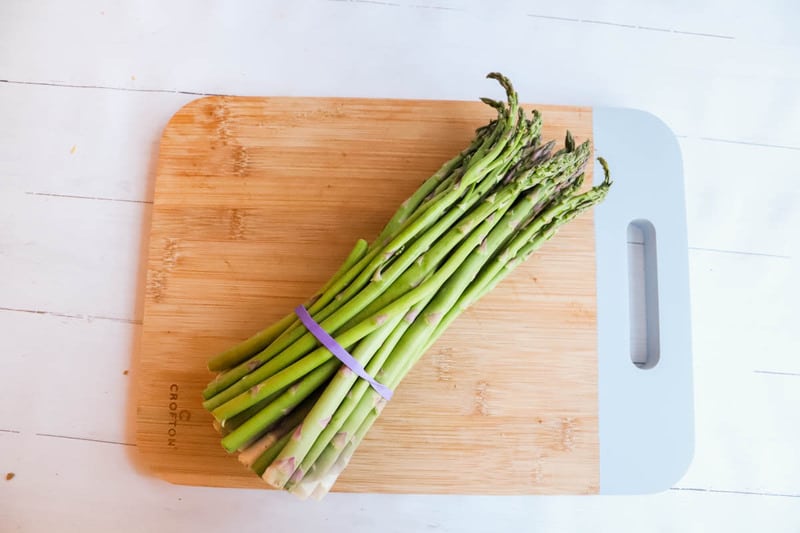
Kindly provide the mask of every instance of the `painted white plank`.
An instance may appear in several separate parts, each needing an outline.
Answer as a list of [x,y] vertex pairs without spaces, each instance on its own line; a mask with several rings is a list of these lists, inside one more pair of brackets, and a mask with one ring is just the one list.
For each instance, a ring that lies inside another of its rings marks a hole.
[[15,192],[1,196],[0,205],[0,276],[9,282],[0,284],[0,307],[78,315],[90,315],[125,321],[137,321],[137,299],[141,298],[139,281],[140,261],[144,261],[142,235],[142,228],[149,216],[149,204],[104,201],[32,195]]
[[800,257],[800,199],[800,182],[797,178],[797,170],[800,166],[800,150],[789,150],[758,146],[708,141],[693,138],[680,140],[684,163],[689,241],[690,247]]
[[7,311],[0,311],[0,338],[4,339],[3,355],[0,359],[0,375],[5,376],[4,401],[0,403],[0,430],[12,430],[33,434],[37,433],[120,442],[133,442],[133,427],[135,416],[131,387],[135,375],[130,371],[139,326],[100,319],[78,319],[55,315]]
[[[247,94],[286,94],[458,98],[472,99],[488,90],[481,77],[488,70],[501,70],[512,76],[526,97],[534,101],[639,107],[657,113],[681,134],[755,141],[800,147],[800,99],[795,89],[799,74],[797,47],[712,38],[529,17],[512,3],[506,10],[490,4],[467,3],[465,12],[414,8],[412,4],[318,1],[287,9],[283,3],[252,3],[231,8],[224,4],[178,2],[156,8],[146,3],[111,5],[97,1],[67,7],[56,2],[35,5],[19,1],[4,4],[0,19],[16,21],[11,32],[17,46],[28,54],[0,54],[0,76],[10,80],[154,89]],[[712,19],[710,11],[692,14],[687,20]],[[587,8],[591,2],[581,2],[576,9]],[[503,28],[498,36],[490,28]],[[754,4],[747,11],[761,9]]]
[[0,187],[15,191],[74,195],[139,201],[152,200],[153,174],[160,135],[171,115],[195,96],[183,95],[4,84],[0,84]]
[[532,6],[522,1],[514,3],[520,9],[525,9],[533,14],[589,24],[606,24],[630,31],[647,31],[670,32],[698,38],[731,38],[762,43],[796,45],[800,43],[792,21],[799,15],[796,3],[780,0],[775,0],[751,4],[739,3],[734,5],[724,0],[638,2],[634,0],[564,2]]
[[568,531],[728,531],[733,532],[762,530],[778,532],[793,531],[800,522],[800,507],[795,496],[771,497],[685,491],[673,491],[653,496],[621,497],[507,497],[332,495],[318,503],[303,502],[285,494],[253,490],[213,489],[174,486],[136,474],[132,462],[134,450],[128,447],[32,436],[0,434],[0,473],[13,472],[17,475],[10,482],[0,480],[0,522],[6,530],[75,532],[94,531],[265,531],[337,531],[370,532],[378,529],[389,532],[426,531],[478,532],[511,530],[536,531],[557,529]]
[[[797,278],[799,264],[796,259],[790,259],[691,250],[690,256],[690,276],[695,367],[698,373],[707,372],[711,392],[720,384],[716,380],[717,372],[751,373],[755,370],[779,370],[800,373],[800,363],[797,356],[800,352],[800,343],[795,330],[796,318],[800,309],[800,283]],[[703,392],[698,383],[698,393]]]
[[800,400],[799,376],[753,374],[749,372],[738,373],[730,370],[718,370],[712,379],[709,372],[698,371],[696,382],[698,390],[708,389],[707,394],[697,394],[695,404],[696,440],[694,461],[687,474],[676,486],[683,487],[702,487],[755,492],[800,493],[800,460],[797,456],[796,447],[800,417],[794,408]]
[[[692,250],[690,254],[695,393],[695,420],[696,444],[693,464],[679,486],[723,487],[742,491],[800,493],[800,460],[796,452],[796,443],[800,437],[800,415],[795,407],[800,401],[800,369],[797,358],[800,346],[792,325],[799,310],[800,284],[797,280],[798,261],[775,257],[752,256]],[[763,370],[785,374],[765,374]]]

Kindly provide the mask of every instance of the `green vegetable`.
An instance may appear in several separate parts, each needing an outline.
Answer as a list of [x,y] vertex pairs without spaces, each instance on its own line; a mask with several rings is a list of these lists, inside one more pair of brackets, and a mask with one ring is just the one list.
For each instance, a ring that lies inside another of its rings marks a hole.
[[[470,146],[447,162],[402,204],[371,245],[360,240],[333,277],[306,305],[310,315],[376,379],[393,390],[459,313],[477,301],[557,232],[558,228],[602,200],[611,186],[607,164],[601,160],[606,176],[602,183],[582,193],[583,171],[592,151],[588,141],[578,146],[568,132],[562,149],[552,154],[554,142],[541,142],[542,118],[536,110],[527,118],[509,81],[498,73],[489,74],[506,90],[507,103],[481,99],[497,110],[497,119],[478,129]],[[272,486],[303,496],[323,496],[331,487],[380,413],[386,400],[317,342],[293,314],[288,316],[211,360],[208,368],[221,373],[204,389],[204,407],[210,411],[223,434],[222,446],[230,452],[240,451],[240,460]]]

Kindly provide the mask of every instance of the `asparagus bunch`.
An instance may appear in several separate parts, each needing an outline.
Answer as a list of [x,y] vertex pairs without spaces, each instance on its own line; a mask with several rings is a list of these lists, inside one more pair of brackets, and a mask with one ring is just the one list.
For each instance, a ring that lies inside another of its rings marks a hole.
[[[603,199],[611,184],[607,166],[601,158],[606,177],[601,184],[582,192],[583,170],[592,153],[588,140],[578,146],[568,132],[562,149],[554,151],[555,143],[541,141],[542,117],[536,110],[527,117],[509,80],[497,73],[488,74],[505,89],[507,102],[481,99],[497,111],[497,118],[478,130],[469,146],[445,164],[406,200],[372,243],[359,240],[339,270],[305,305],[310,315],[378,381],[393,390],[425,352],[459,314],[482,297],[570,220]],[[317,341],[292,313],[264,330],[210,360],[208,369],[220,372],[203,393],[204,405],[213,415],[226,451],[239,452],[239,460],[272,486],[302,496],[325,496],[384,407],[386,400]]]

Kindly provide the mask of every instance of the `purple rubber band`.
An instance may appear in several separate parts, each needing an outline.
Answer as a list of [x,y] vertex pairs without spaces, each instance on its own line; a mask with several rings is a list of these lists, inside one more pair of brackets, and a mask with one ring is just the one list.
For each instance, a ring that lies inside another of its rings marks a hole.
[[368,382],[375,390],[380,395],[386,400],[390,400],[393,394],[392,390],[376,381],[373,377],[369,375],[361,364],[339,344],[312,318],[303,305],[299,305],[294,310],[299,319],[312,335],[318,339],[322,345],[326,348],[344,364],[358,376]]

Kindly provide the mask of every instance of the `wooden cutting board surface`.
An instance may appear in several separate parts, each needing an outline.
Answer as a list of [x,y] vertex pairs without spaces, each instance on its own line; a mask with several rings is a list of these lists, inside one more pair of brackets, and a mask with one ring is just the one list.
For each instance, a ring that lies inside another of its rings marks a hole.
[[[373,239],[399,204],[446,160],[466,146],[476,128],[493,117],[493,111],[477,102],[342,99],[207,97],[186,105],[169,122],[161,141],[152,218],[141,352],[137,369],[137,448],[155,474],[175,483],[233,487],[264,487],[263,482],[222,450],[210,415],[201,408],[200,392],[213,376],[205,368],[206,359],[282,316],[313,293],[334,272],[358,238]],[[336,485],[337,491],[496,494],[598,493],[599,483],[595,274],[593,219],[588,213],[572,223],[486,298],[459,318],[404,381]],[[568,127],[580,142],[592,134],[590,108],[538,106],[545,118],[544,137],[561,140]]]

